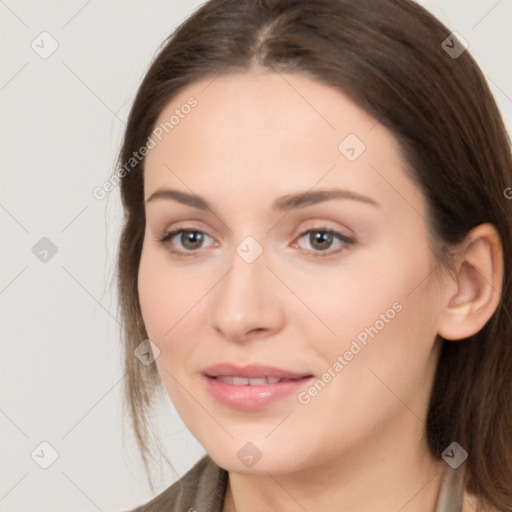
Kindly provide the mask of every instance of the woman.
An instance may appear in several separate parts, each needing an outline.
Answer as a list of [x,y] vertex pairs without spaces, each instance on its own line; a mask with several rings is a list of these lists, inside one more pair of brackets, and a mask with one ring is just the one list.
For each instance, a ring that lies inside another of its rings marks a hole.
[[209,454],[176,483],[137,511],[183,510],[212,511],[433,511],[512,510],[512,364],[511,323],[512,204],[506,192],[512,184],[512,162],[505,127],[483,76],[464,44],[425,10],[409,0],[210,0],[184,22],[163,46],[139,88],[130,115],[119,162],[125,220],[118,255],[119,298],[125,333],[128,402],[144,462],[149,462],[147,415],[156,390],[162,384],[184,422]]

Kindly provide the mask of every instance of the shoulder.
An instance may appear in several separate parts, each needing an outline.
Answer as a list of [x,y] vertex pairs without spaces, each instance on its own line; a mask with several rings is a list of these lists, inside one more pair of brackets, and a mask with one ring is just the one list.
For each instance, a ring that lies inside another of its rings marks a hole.
[[207,455],[201,459],[182,477],[149,502],[129,512],[192,512],[196,511],[207,512],[221,512],[227,484],[228,472],[221,468]]

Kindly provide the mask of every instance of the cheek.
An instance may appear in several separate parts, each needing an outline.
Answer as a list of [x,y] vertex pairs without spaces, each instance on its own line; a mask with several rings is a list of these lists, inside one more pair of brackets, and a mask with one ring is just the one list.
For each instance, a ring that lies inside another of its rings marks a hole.
[[[332,410],[332,418],[347,423],[347,413],[362,423],[366,422],[369,430],[378,417],[382,420],[406,410],[404,403],[419,416],[424,402],[428,393],[436,362],[436,353],[433,349],[436,336],[436,323],[435,284],[429,275],[432,267],[426,248],[424,253],[418,253],[413,261],[404,257],[397,259],[396,253],[381,257],[380,261],[359,270],[330,283],[337,290],[336,298],[323,297],[324,314],[337,336],[331,336],[332,341],[317,345],[317,352],[335,377],[325,376],[329,382],[311,405],[320,414],[326,409]],[[321,306],[319,297],[317,307]]]
[[165,251],[160,251],[144,247],[142,253],[138,276],[138,287],[141,310],[145,326],[149,337],[159,348],[162,356],[157,359],[156,363],[164,381],[170,380],[163,370],[173,374],[182,373],[189,358],[188,353],[194,349],[193,345],[182,341],[192,339],[200,325],[205,325],[206,319],[201,316],[203,311],[201,299],[208,291],[207,280],[184,271],[178,267],[173,268],[166,257]]
[[[359,336],[360,341],[388,338],[383,334],[390,333],[388,344],[399,344],[415,330],[422,329],[426,317],[433,318],[428,309],[432,301],[432,286],[428,277],[432,266],[427,247],[422,248],[420,239],[414,257],[409,257],[405,247],[396,240],[357,252],[354,258],[348,258],[337,267],[325,268],[319,267],[298,279],[291,274],[285,275],[289,282],[294,282],[294,291],[308,307],[310,312],[297,303],[296,311],[289,309],[289,317],[307,329],[307,338],[312,342],[324,340],[319,346],[325,349],[331,358],[350,346],[351,341]],[[283,273],[291,271],[282,268]]]
[[157,367],[165,358],[165,354],[170,350],[168,341],[174,339],[175,332],[179,326],[178,320],[184,313],[179,314],[187,300],[187,290],[180,287],[163,258],[154,249],[143,247],[138,276],[138,290],[141,310],[144,323],[149,337],[159,348],[163,357],[157,359]]
[[[160,354],[155,363],[163,385],[171,401],[179,408],[183,397],[178,384],[184,380],[177,369],[183,369],[183,362],[188,359],[186,354],[187,344],[177,342],[185,336],[181,330],[186,323],[180,320],[190,308],[184,309],[184,303],[188,303],[187,296],[190,292],[190,287],[186,288],[180,286],[173,272],[169,272],[169,267],[157,253],[144,247],[142,252],[138,276],[138,290],[142,315],[148,336],[152,342],[158,346]],[[192,309],[188,315],[194,314]]]
[[138,287],[139,299],[144,323],[150,339],[157,340],[161,338],[165,328],[165,317],[166,302],[164,292],[166,287],[165,280],[158,278],[162,270],[149,251],[144,247],[142,252],[138,275]]
[[360,253],[351,265],[317,279],[304,282],[299,293],[308,298],[308,304],[329,329],[330,334],[314,315],[307,315],[307,320],[302,320],[304,327],[308,326],[308,338],[318,342],[316,349],[327,365],[334,363],[339,355],[347,354],[354,377],[368,379],[374,378],[368,368],[380,368],[388,378],[392,373],[413,372],[421,365],[429,364],[428,359],[436,333],[436,324],[435,285],[431,277],[432,263],[426,245],[422,250],[420,242],[413,258],[407,251],[397,250],[397,245],[390,243],[388,247],[365,254]]

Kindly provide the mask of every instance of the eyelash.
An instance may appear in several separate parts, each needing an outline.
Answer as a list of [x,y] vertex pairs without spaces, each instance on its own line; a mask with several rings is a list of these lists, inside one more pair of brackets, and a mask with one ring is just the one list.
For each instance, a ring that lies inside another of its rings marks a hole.
[[[186,251],[188,252],[179,251],[171,247],[167,242],[173,239],[176,235],[184,233],[199,233],[203,235],[210,236],[200,230],[181,228],[166,233],[161,237],[157,238],[156,241],[167,247],[170,252],[180,257],[192,257],[197,255],[197,251]],[[347,245],[352,245],[356,242],[354,239],[329,228],[312,228],[301,233],[297,238],[299,240],[305,236],[313,232],[320,233],[324,233],[336,237],[342,242]],[[343,247],[335,252],[321,251],[315,251],[308,253],[315,258],[326,258],[337,255],[346,249]]]

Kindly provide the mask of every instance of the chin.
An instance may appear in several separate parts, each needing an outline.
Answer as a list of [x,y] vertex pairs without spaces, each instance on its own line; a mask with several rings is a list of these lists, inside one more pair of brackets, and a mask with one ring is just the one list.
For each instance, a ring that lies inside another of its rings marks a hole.
[[214,461],[218,465],[228,471],[240,474],[264,475],[268,477],[268,473],[275,475],[288,473],[292,470],[298,470],[303,466],[303,458],[297,460],[297,446],[301,446],[301,443],[295,443],[288,448],[281,445],[279,448],[263,442],[238,442],[230,441],[227,446],[218,445],[215,447],[205,447],[208,454]]

